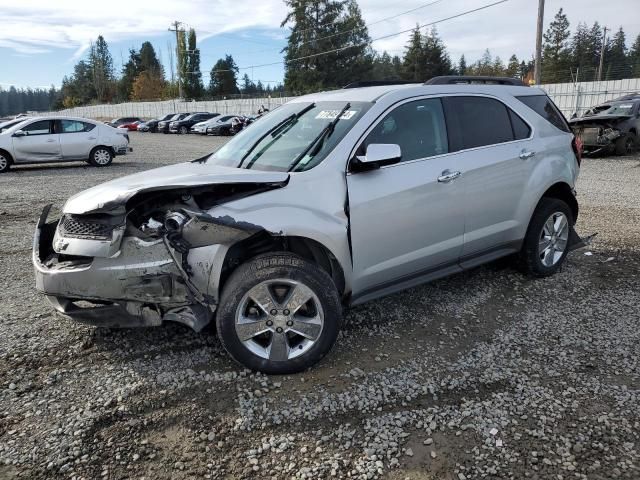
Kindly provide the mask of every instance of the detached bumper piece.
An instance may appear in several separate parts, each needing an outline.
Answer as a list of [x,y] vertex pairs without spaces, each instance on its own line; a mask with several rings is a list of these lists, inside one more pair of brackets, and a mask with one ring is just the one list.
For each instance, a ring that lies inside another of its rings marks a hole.
[[569,235],[569,241],[568,245],[569,251],[571,251],[589,246],[597,235],[597,233],[595,233],[585,237],[580,237],[577,233],[573,227],[571,227]]

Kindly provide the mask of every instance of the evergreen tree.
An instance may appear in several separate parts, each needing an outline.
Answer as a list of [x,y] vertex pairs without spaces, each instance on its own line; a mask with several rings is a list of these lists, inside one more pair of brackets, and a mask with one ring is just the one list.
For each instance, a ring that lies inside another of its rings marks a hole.
[[586,24],[581,22],[578,25],[571,41],[572,68],[576,69],[578,73],[579,79],[584,78],[589,71],[595,69],[594,61],[597,55],[594,53],[589,29]]
[[154,47],[149,41],[145,41],[141,47],[139,55],[141,71],[147,71],[153,76],[164,80],[164,70],[160,62],[157,57]]
[[509,58],[509,62],[504,73],[507,77],[514,77],[521,78],[519,74],[520,74],[520,63],[516,55],[514,54]]
[[458,75],[464,75],[466,74],[467,66],[465,56],[463,53],[459,59],[457,71]]
[[190,29],[187,38],[187,48],[183,55],[185,59],[184,63],[183,92],[184,97],[188,99],[200,99],[204,90],[202,79],[202,74],[200,70],[200,52],[197,45],[196,33],[194,29]]
[[13,85],[7,90],[0,88],[0,116],[14,115],[31,111],[44,112],[51,110],[53,106],[53,101],[57,96],[57,92],[53,86],[49,89],[16,89]]
[[290,10],[280,26],[290,25],[290,31],[285,49],[285,85],[288,90],[297,93],[302,93],[341,86],[368,76],[374,54],[369,46],[370,40],[367,29],[355,0],[285,0],[285,4]]
[[562,8],[560,8],[544,35],[542,72],[543,82],[558,82],[571,80],[571,74],[570,70],[571,64],[570,52],[568,40],[571,36],[568,19]]
[[210,71],[209,93],[214,96],[238,94],[237,80],[237,76],[239,69],[231,55],[226,55],[224,59],[219,59]]
[[628,60],[631,67],[632,73],[633,78],[637,78],[640,77],[640,34],[638,34],[634,43],[629,51]]
[[632,70],[627,61],[627,55],[626,36],[621,26],[608,44],[605,52],[606,62],[604,69],[603,76],[603,80],[616,80],[630,77]]
[[122,101],[130,100],[133,87],[133,84],[135,80],[142,71],[140,54],[135,49],[129,49],[129,58],[123,67],[122,72],[122,76],[119,81],[117,90],[118,94],[118,98]]
[[108,101],[111,97],[114,78],[114,73],[113,60],[103,36],[99,35],[95,43],[91,45],[89,55],[89,63],[91,70],[93,86],[96,93],[96,101],[101,102]]
[[426,65],[423,44],[423,38],[418,25],[416,28],[412,31],[409,42],[405,48],[405,51],[402,64],[402,79],[410,81],[415,81],[424,80],[426,76]]
[[394,64],[393,59],[385,50],[381,55],[376,54],[373,60],[371,75],[372,80],[400,80],[400,72]]

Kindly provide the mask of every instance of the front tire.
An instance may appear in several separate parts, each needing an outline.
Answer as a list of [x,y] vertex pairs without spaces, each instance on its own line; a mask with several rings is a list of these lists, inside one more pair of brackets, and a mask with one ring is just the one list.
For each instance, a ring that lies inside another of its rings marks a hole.
[[559,199],[543,197],[532,216],[520,255],[521,265],[526,273],[536,277],[545,277],[556,273],[561,267],[569,250],[569,242],[570,230],[574,223],[572,212],[567,203]]
[[334,345],[342,323],[342,310],[337,290],[330,276],[316,265],[290,253],[274,253],[256,257],[239,266],[231,275],[223,288],[216,316],[217,333],[223,346],[234,360],[247,368],[269,374],[288,374],[303,371],[320,361]]
[[636,141],[636,135],[632,132],[628,132],[626,135],[616,140],[615,147],[615,154],[621,156],[626,155],[634,152],[637,144]]
[[3,151],[0,151],[0,174],[3,173],[7,172],[10,168],[12,161],[12,159],[9,154]]
[[179,129],[179,133],[184,135],[188,134],[189,130],[186,126],[181,126]]
[[102,146],[93,149],[90,154],[89,160],[90,164],[96,167],[105,167],[111,164],[113,160],[113,152],[109,148]]

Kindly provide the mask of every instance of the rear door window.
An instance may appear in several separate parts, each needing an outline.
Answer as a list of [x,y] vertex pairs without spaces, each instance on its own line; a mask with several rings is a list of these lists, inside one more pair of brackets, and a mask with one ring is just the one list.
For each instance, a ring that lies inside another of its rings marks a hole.
[[512,141],[516,138],[512,126],[509,110],[502,102],[491,98],[470,96],[461,96],[457,97],[443,97],[452,150],[462,150]]
[[515,97],[520,101],[526,105],[559,129],[566,132],[572,132],[566,120],[563,115],[547,95],[532,95],[530,96],[521,96]]
[[448,152],[448,142],[445,119],[441,100],[433,98],[409,102],[399,106],[392,111],[380,122],[374,128],[368,135],[360,149],[359,154],[365,154],[367,145],[374,144],[396,144],[400,146],[402,155],[402,161],[407,161],[435,156]]

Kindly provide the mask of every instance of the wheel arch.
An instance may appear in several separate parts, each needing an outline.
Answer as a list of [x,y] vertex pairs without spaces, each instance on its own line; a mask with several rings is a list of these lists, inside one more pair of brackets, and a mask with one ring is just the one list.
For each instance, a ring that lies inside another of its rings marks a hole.
[[542,198],[553,198],[561,200],[568,204],[572,213],[574,223],[576,222],[579,214],[579,206],[572,189],[566,182],[557,182],[549,187],[542,195],[536,207],[536,210]]
[[0,154],[2,154],[7,157],[9,164],[13,164],[14,161],[13,156],[8,150],[1,148],[0,149]]
[[327,247],[318,241],[308,237],[293,235],[274,235],[264,231],[256,234],[231,246],[225,254],[218,282],[218,292],[220,292],[231,274],[241,264],[255,257],[266,253],[281,252],[289,252],[297,255],[319,266],[332,278],[340,297],[346,297],[347,293],[345,272],[336,255]]

